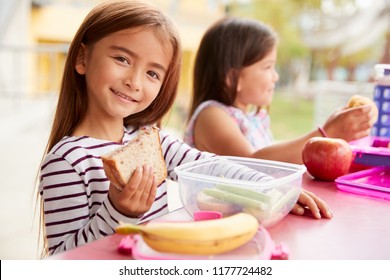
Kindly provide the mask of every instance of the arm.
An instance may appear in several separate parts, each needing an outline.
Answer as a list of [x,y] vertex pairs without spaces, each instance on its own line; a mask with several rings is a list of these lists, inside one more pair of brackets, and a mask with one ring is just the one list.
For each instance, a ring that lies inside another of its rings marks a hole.
[[228,114],[218,107],[208,107],[201,112],[194,126],[194,138],[196,147],[200,149],[222,155],[227,155],[265,159],[296,163],[301,163],[301,152],[306,141],[312,137],[322,135],[316,130],[294,140],[281,142],[261,149],[256,151],[250,143],[241,132],[238,126],[232,118]]
[[168,178],[174,181],[177,181],[177,175],[174,171],[175,167],[182,164],[209,157],[215,156],[216,155],[206,152],[202,152],[198,150],[193,148],[179,140],[172,137],[168,134],[162,130],[160,130],[161,148],[162,146],[163,156],[167,166],[167,174]]
[[[329,116],[324,125],[323,128],[329,138],[340,138],[349,142],[369,135],[372,127],[375,121],[374,117],[374,113],[369,105],[365,105],[360,107],[350,108],[341,108],[336,110]],[[304,145],[311,138],[317,136],[322,136],[318,129],[315,130],[295,139],[278,143],[257,151],[255,152],[254,157],[268,159],[283,161],[294,163],[302,164],[302,158],[301,156]]]
[[[194,136],[195,144],[198,149],[203,150],[222,155],[228,155],[257,158],[302,164],[302,151],[305,144],[310,138],[323,135],[316,129],[302,136],[296,138],[292,140],[284,141],[274,144],[256,151],[242,133],[237,125],[229,115],[221,109],[217,107],[208,107],[201,112],[194,126]],[[338,138],[342,138],[348,141],[354,140],[368,135],[373,123],[372,114],[369,105],[347,109],[343,108],[334,111],[325,123],[323,127],[329,137]]]
[[[215,157],[215,155],[207,152],[202,152],[196,149],[192,148],[186,144],[178,140],[172,139],[169,135],[162,133],[162,143],[165,161],[169,163],[168,168],[168,174],[170,175],[170,179],[177,180],[177,175],[174,171],[174,168],[179,165],[189,162],[206,158]],[[203,167],[202,172],[207,175],[222,176],[239,179],[260,182],[266,182],[272,179],[272,177],[242,165],[226,160],[227,161],[219,161],[220,164],[213,165],[213,168],[207,165]]]
[[370,105],[365,105],[357,107],[349,108],[344,107],[336,110],[329,116],[323,127],[329,137],[336,138],[341,138],[349,142],[369,135],[372,127],[375,122],[375,112],[371,109]]

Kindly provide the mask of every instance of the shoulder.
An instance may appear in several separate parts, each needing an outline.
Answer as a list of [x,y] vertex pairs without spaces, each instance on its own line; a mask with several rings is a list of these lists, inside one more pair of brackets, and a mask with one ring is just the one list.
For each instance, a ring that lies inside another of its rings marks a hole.
[[87,169],[93,166],[101,166],[101,156],[121,146],[121,143],[112,142],[93,138],[86,136],[81,137],[65,137],[53,147],[53,148],[46,156],[46,158],[57,158],[57,161],[66,161],[73,168],[79,172],[83,172]]
[[194,140],[196,143],[195,147],[202,148],[204,144],[204,146],[210,146],[211,143],[216,143],[216,145],[222,141],[226,141],[226,139],[235,135],[240,132],[240,128],[239,123],[236,118],[224,109],[218,106],[211,106],[204,109],[199,115],[197,119],[194,124],[193,133],[194,131]]
[[119,143],[97,139],[86,136],[80,137],[65,137],[55,145],[49,153],[57,155],[62,157],[66,157],[70,155],[80,153],[84,153],[88,151],[92,152],[96,152],[97,154],[101,154],[106,152],[114,148],[118,147]]
[[210,110],[210,108],[219,108],[219,110],[226,111],[227,111],[228,106],[224,104],[214,100],[209,100],[202,102],[195,110],[192,116],[191,117],[191,121],[195,121],[198,118],[199,114],[203,113],[205,111]]
[[212,126],[216,125],[219,126],[229,124],[236,124],[236,119],[234,115],[227,109],[230,107],[214,106],[209,106],[205,108],[200,112],[199,111],[198,117],[196,121],[196,126]]

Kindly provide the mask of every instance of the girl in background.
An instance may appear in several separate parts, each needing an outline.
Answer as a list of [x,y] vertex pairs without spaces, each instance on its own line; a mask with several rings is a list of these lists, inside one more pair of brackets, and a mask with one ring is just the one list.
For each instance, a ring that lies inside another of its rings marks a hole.
[[[268,110],[271,104],[275,86],[279,76],[275,69],[277,54],[277,36],[271,28],[258,21],[249,19],[226,17],[217,22],[207,30],[201,41],[195,60],[193,84],[193,97],[189,120],[184,137],[186,143],[202,151],[206,151],[220,155],[225,155],[256,158],[281,161],[302,164],[301,156],[304,145],[312,136],[327,136],[337,138],[342,138],[348,141],[367,136],[374,122],[373,113],[368,105],[347,109],[336,110],[327,120],[322,128],[310,132],[296,139],[274,144],[270,128],[270,122]],[[313,193],[303,190],[292,212],[302,216],[305,212],[306,204],[327,205]],[[325,206],[317,211],[310,209],[315,218],[331,218],[333,213]]]
[[373,113],[368,105],[347,109],[336,110],[328,118],[323,127],[312,131],[296,139],[275,144],[273,142],[268,111],[279,76],[275,69],[277,54],[277,36],[271,28],[256,20],[235,18],[228,17],[220,20],[208,29],[201,41],[195,61],[193,84],[193,97],[188,125],[184,137],[184,141],[197,149],[221,155],[227,155],[267,159],[302,164],[301,156],[304,144],[313,136],[325,136],[344,139],[349,141],[361,138],[368,135],[374,122]]

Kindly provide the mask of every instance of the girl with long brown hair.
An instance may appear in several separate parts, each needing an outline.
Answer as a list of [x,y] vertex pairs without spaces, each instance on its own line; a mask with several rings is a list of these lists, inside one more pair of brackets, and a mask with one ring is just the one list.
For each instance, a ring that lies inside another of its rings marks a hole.
[[[181,63],[181,49],[179,35],[172,21],[154,7],[141,2],[131,1],[115,1],[101,4],[95,8],[88,14],[71,42],[66,62],[56,111],[47,147],[40,171],[39,193],[42,199],[42,207],[46,253],[52,254],[73,248],[113,233],[120,221],[131,223],[143,222],[160,216],[168,212],[167,201],[167,189],[165,181],[157,186],[151,166],[145,166],[138,168],[122,191],[118,191],[109,181],[104,171],[101,156],[125,144],[138,135],[139,128],[156,124],[171,107],[176,95]],[[177,179],[173,169],[179,164],[208,156],[174,139],[162,130],[159,130],[162,148],[168,172],[168,177],[173,180]]]

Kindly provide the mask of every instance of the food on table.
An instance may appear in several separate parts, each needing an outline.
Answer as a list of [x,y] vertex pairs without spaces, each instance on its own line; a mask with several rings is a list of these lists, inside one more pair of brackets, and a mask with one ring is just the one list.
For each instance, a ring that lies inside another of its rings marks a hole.
[[233,214],[238,213],[241,208],[241,207],[233,203],[228,202],[217,199],[211,196],[206,194],[206,193],[202,191],[197,194],[196,201],[199,210],[204,211],[214,211],[219,212],[224,216],[229,216]]
[[[234,213],[243,212],[253,215],[260,223],[266,226],[272,223],[276,220],[280,219],[279,214],[283,212],[283,208],[292,208],[291,205],[295,204],[300,191],[298,188],[290,188],[285,194],[275,188],[263,190],[259,189],[253,189],[245,187],[229,185],[216,185],[215,188],[205,188],[199,193],[197,198],[210,197],[215,202],[209,209],[207,204],[201,204],[202,208],[199,207],[199,200],[197,203],[200,210],[218,211],[226,215],[226,207],[229,207],[229,213],[234,211]],[[223,207],[218,208],[218,204]]]
[[208,255],[224,253],[240,247],[252,239],[256,233],[259,226],[258,222],[252,215],[245,213],[239,213],[231,216],[218,219],[186,222],[152,222],[145,225],[123,224],[117,227],[116,232],[120,234],[128,234],[137,233],[141,235],[143,240],[153,249],[157,251],[171,253],[199,255]]
[[317,137],[313,137],[306,142],[302,152],[302,160],[307,169],[308,173],[317,179],[327,181],[333,181],[340,176],[347,174],[350,169],[353,159],[353,153],[351,147],[345,140],[337,138]]

